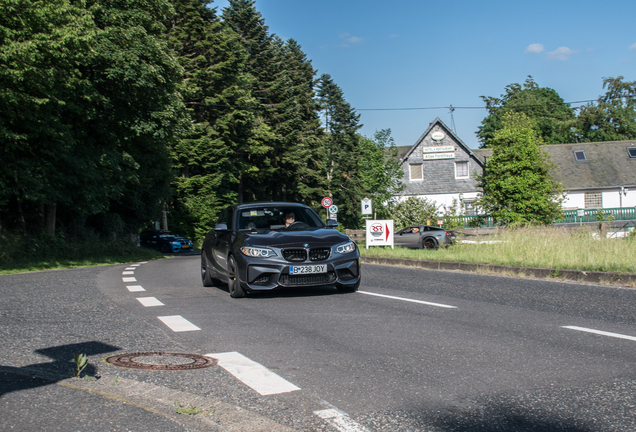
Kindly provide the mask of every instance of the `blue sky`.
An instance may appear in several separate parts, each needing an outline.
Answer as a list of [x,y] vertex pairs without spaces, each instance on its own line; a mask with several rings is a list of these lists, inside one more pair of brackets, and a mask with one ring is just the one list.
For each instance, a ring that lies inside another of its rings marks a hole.
[[[509,83],[523,83],[530,74],[540,86],[554,88],[566,102],[595,100],[603,93],[602,78],[622,76],[629,81],[636,81],[636,26],[632,25],[636,14],[635,0],[563,0],[520,2],[512,0],[496,1],[361,0],[256,0],[256,9],[261,13],[270,32],[284,39],[296,39],[319,74],[330,74],[343,91],[346,99],[361,114],[362,134],[371,138],[376,130],[390,128],[397,146],[412,145],[437,116],[451,127],[450,104],[457,108],[453,114],[456,134],[472,149],[480,146],[475,134],[486,113],[480,96],[500,96]],[[227,5],[227,0],[216,0],[213,4],[219,11]],[[431,108],[442,107],[434,109],[398,110],[402,108]]]

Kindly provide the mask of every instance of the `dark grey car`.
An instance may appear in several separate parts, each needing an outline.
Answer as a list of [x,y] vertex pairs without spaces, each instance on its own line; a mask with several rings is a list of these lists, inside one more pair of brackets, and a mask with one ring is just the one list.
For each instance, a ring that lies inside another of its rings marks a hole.
[[436,249],[440,246],[447,246],[455,243],[456,237],[456,232],[436,227],[424,225],[411,225],[399,231],[394,234],[394,245],[397,246],[411,248],[417,248]]
[[[227,282],[231,297],[242,297],[251,292],[274,290],[285,287],[300,287],[330,285],[344,292],[355,292],[360,284],[360,268],[358,248],[350,238],[334,229],[337,225],[336,220],[328,220],[326,225],[316,213],[306,205],[289,203],[261,203],[230,206],[221,214],[214,229],[208,233],[203,243],[201,257],[201,276],[204,287]],[[293,214],[294,222],[287,226],[284,217]]]

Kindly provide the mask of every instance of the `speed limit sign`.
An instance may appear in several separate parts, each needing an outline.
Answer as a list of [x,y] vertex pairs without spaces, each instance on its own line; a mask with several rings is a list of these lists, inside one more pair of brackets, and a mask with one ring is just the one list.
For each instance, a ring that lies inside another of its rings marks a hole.
[[333,204],[333,200],[329,197],[324,197],[321,203],[324,208],[328,208]]

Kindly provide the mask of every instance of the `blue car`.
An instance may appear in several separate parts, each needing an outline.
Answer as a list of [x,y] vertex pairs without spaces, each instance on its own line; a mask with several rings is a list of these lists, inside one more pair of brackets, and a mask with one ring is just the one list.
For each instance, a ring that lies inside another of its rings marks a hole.
[[168,231],[158,230],[146,230],[140,234],[140,245],[146,247],[152,248],[164,253],[175,253],[183,251],[191,251],[193,248],[193,244],[191,240]]

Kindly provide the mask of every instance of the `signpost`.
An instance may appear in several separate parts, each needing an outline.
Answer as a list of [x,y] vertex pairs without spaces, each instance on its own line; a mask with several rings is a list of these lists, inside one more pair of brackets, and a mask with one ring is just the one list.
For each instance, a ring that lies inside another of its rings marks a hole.
[[366,246],[367,250],[371,246],[391,246],[392,250],[394,248],[393,227],[393,220],[366,220]]
[[372,200],[368,198],[365,197],[361,202],[361,211],[362,215],[372,215]]

